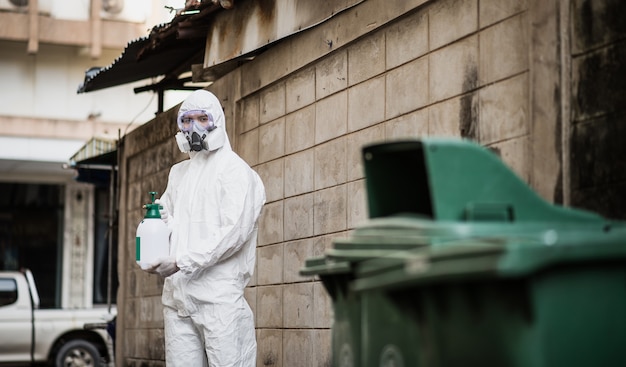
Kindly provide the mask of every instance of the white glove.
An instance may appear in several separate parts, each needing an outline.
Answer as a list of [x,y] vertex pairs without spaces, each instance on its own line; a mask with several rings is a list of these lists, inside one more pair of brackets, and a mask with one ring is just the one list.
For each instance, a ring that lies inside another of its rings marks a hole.
[[164,257],[156,260],[153,264],[149,265],[146,271],[150,273],[157,274],[164,278],[168,277],[174,274],[179,271],[176,261],[174,257]]
[[168,213],[167,209],[161,199],[156,199],[154,202],[154,203],[159,205],[159,212],[162,220],[166,223],[168,223],[169,216]]
[[161,218],[168,226],[168,228],[172,229],[173,222],[173,218],[169,215],[167,207],[165,205],[161,199],[155,199],[154,203],[159,205],[159,211]]

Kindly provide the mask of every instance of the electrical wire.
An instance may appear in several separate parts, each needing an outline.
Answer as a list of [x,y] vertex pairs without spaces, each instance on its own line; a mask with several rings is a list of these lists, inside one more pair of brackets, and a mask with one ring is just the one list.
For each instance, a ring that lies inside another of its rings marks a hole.
[[143,114],[152,103],[156,94],[156,93],[153,92],[152,96],[149,101],[147,105],[135,116],[125,128],[123,136],[125,136],[129,128],[141,114]]

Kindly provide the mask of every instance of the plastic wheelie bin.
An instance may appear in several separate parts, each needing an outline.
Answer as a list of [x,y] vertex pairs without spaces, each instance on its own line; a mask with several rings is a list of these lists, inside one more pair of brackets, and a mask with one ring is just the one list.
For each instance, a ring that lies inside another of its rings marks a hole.
[[[403,311],[403,328],[413,328],[412,349],[396,348],[400,353],[413,355],[406,366],[513,366],[517,367],[578,366],[626,366],[626,356],[623,345],[626,340],[626,236],[626,228],[620,226],[571,229],[557,227],[543,232],[543,238],[533,240],[493,236],[435,244],[428,248],[406,251],[391,258],[370,260],[361,264],[351,285],[351,290],[363,299],[368,294],[384,295],[394,309]],[[378,358],[382,347],[391,344],[389,339],[374,333],[373,341],[363,342],[362,349],[374,354],[363,359]],[[361,320],[365,324],[384,323],[385,315]],[[372,314],[372,310],[362,310],[362,314]]]
[[[331,296],[335,313],[333,329],[333,361],[335,366],[541,366],[626,365],[619,347],[626,338],[626,318],[623,314],[626,304],[626,228],[623,222],[614,222],[590,212],[565,208],[545,202],[502,163],[491,151],[469,141],[428,139],[420,141],[404,141],[366,146],[363,150],[369,220],[354,230],[350,237],[336,240],[323,257],[309,260],[301,272],[308,275],[319,275]],[[341,273],[330,272],[338,266]]]

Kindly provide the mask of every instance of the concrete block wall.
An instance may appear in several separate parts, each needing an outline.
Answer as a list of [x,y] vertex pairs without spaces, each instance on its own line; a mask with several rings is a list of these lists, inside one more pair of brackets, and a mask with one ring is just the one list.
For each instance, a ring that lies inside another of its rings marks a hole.
[[165,190],[169,169],[175,162],[185,159],[186,155],[180,153],[173,138],[176,128],[175,119],[177,107],[160,115],[151,122],[141,126],[126,136],[118,151],[122,158],[120,168],[119,230],[118,271],[120,282],[118,293],[118,310],[116,340],[116,366],[165,366],[165,358],[161,296],[163,281],[160,277],[142,271],[136,263],[135,244],[136,229],[146,213],[142,205],[150,201],[149,191],[161,193]]
[[[256,89],[243,87],[236,103],[236,148],[243,158],[258,171],[266,186],[267,203],[261,216],[256,275],[245,295],[255,311],[258,342],[258,366],[329,366],[332,317],[332,303],[318,279],[298,275],[306,259],[320,255],[331,246],[334,238],[348,236],[351,230],[368,218],[360,149],[365,144],[409,137],[434,136],[466,137],[493,148],[516,173],[529,183],[531,174],[528,154],[530,147],[529,25],[528,6],[525,1],[432,1],[292,72],[288,72]],[[241,81],[263,80],[263,72],[277,68],[276,60],[287,60],[307,45],[296,38],[290,48],[271,49],[241,70]]]
[[[368,218],[360,151],[365,144],[409,137],[436,136],[465,137],[487,146],[547,200],[559,203],[568,199],[565,181],[571,177],[563,162],[569,162],[569,137],[572,145],[572,203],[593,207],[595,194],[611,193],[597,208],[615,214],[624,197],[619,195],[623,158],[601,166],[593,162],[611,162],[613,155],[624,156],[619,140],[620,93],[609,95],[610,103],[591,94],[594,77],[604,82],[595,93],[624,91],[620,79],[609,76],[622,74],[623,27],[608,14],[619,14],[623,7],[618,0],[591,2],[580,0],[369,0],[313,28],[279,43],[208,87],[223,101],[232,147],[263,177],[268,199],[262,213],[257,254],[257,270],[245,294],[255,314],[258,346],[257,366],[329,366],[331,350],[332,303],[322,284],[314,277],[302,277],[298,273],[307,258],[321,255],[337,237],[343,237]],[[164,190],[170,164],[182,159],[172,138],[175,108],[129,135],[123,148],[121,216],[120,280],[118,338],[118,366],[163,365],[163,343],[159,280],[139,271],[134,263],[134,234],[148,190]],[[599,23],[610,28],[584,29],[584,25]],[[571,91],[566,79],[572,65]],[[561,126],[568,119],[571,102],[571,126]],[[386,19],[391,10],[402,14]]]

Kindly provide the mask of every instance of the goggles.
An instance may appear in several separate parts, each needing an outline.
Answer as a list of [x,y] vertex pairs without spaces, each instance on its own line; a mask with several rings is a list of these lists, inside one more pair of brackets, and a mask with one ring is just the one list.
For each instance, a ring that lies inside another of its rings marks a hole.
[[179,129],[183,132],[192,132],[195,125],[196,131],[210,131],[216,128],[214,120],[212,115],[206,110],[191,110],[184,113],[179,116],[177,122]]

